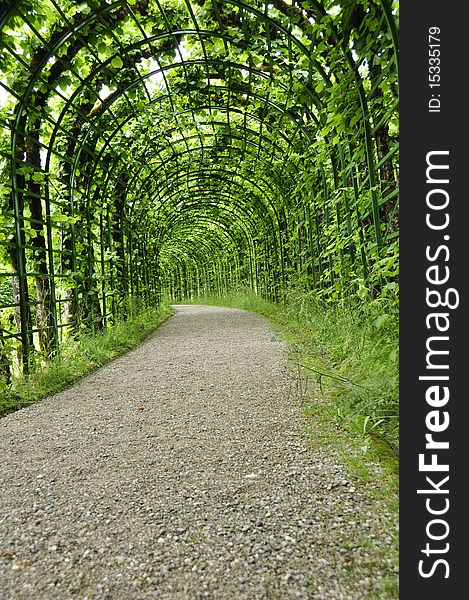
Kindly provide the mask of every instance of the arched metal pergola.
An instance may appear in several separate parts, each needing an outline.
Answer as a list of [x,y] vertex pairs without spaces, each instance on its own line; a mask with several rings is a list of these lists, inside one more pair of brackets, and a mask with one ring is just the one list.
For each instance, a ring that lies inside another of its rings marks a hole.
[[397,4],[389,0],[273,0],[270,4],[257,0],[89,0],[78,3],[66,0],[22,1],[5,4],[0,19],[0,156],[2,216],[0,246],[0,350],[5,361],[16,349],[26,369],[33,354],[48,355],[56,350],[64,336],[83,327],[96,331],[124,314],[129,299],[154,305],[165,292],[177,299],[205,293],[224,293],[240,285],[247,285],[269,298],[280,299],[287,288],[298,286],[329,298],[344,297],[365,287],[375,293],[396,286],[398,172],[397,168]]

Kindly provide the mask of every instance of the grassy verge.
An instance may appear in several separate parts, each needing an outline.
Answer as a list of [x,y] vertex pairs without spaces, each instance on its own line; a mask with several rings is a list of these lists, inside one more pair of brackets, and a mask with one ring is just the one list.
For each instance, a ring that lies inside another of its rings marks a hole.
[[0,381],[0,416],[27,406],[46,396],[60,391],[118,356],[123,354],[136,346],[172,315],[174,311],[168,303],[162,303],[158,309],[150,308],[136,313],[127,320],[118,322],[113,326],[96,335],[82,335],[76,338],[69,338],[61,345],[59,353],[51,360],[33,367],[29,376],[16,378],[8,387]]

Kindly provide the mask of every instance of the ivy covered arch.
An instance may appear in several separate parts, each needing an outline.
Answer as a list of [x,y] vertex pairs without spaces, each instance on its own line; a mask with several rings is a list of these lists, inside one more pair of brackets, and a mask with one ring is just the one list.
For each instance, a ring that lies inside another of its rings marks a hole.
[[398,6],[391,0],[247,0],[87,0],[79,3],[66,0],[23,1],[7,3],[0,17],[0,183],[1,212],[0,269],[0,352],[5,362],[15,352],[26,369],[33,354],[54,352],[65,335],[80,328],[100,329],[124,314],[129,298],[151,305],[167,293],[176,299],[248,285],[267,298],[280,299],[288,289],[297,287],[330,301],[353,295],[387,296],[397,293],[397,143]]

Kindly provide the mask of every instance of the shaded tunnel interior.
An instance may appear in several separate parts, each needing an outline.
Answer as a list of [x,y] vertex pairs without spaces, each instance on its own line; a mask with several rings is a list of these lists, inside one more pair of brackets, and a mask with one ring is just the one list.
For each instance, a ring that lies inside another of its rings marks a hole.
[[257,0],[125,0],[109,1],[25,0],[4,5],[0,20],[0,197],[1,201],[0,274],[0,350],[6,357],[15,351],[26,367],[33,354],[48,355],[56,350],[64,336],[81,329],[99,330],[129,312],[131,303],[154,305],[167,293],[173,300],[225,293],[245,285],[269,299],[281,300],[289,289],[299,289],[330,301],[362,294],[395,294],[397,289],[398,199],[397,78],[398,74],[397,3],[390,0],[273,0],[270,4]]

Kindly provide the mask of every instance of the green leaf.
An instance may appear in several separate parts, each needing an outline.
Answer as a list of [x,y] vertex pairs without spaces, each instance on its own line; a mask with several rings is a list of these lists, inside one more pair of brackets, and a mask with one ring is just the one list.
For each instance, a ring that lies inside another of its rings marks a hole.
[[39,171],[37,171],[32,174],[32,180],[36,182],[42,182],[44,179],[44,173]]
[[386,314],[382,314],[375,319],[375,326],[377,330],[381,329],[384,325],[388,318],[388,315]]
[[322,92],[322,91],[324,88],[324,82],[322,81],[315,86],[315,91],[318,93]]
[[123,67],[123,63],[122,59],[118,56],[117,56],[112,59],[111,64],[113,68],[119,69]]
[[86,15],[90,13],[91,12],[91,8],[89,7],[87,3],[82,3],[77,6],[77,11],[81,13]]

